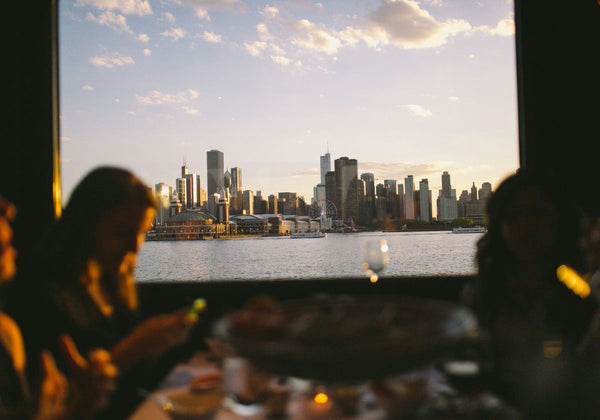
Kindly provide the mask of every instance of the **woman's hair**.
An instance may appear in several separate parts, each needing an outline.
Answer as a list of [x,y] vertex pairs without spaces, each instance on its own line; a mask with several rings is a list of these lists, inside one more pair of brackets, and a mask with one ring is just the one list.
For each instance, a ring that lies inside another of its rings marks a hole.
[[[37,281],[38,275],[56,284],[72,285],[86,269],[86,263],[97,255],[98,229],[104,217],[109,213],[120,208],[141,209],[131,214],[132,223],[139,223],[145,209],[156,207],[156,202],[150,189],[128,170],[114,167],[99,167],[88,173],[73,191],[61,218],[45,236],[36,249],[31,271],[34,275],[29,275],[30,280]],[[109,283],[111,288],[119,287],[112,279]],[[111,294],[118,294],[117,290],[110,290]]]
[[564,263],[580,269],[582,259],[578,247],[578,220],[575,210],[565,201],[559,201],[558,197],[569,197],[561,193],[562,189],[555,178],[541,175],[534,175],[524,170],[520,170],[515,174],[510,176],[501,183],[490,198],[487,205],[488,231],[479,241],[477,245],[477,255],[478,273],[475,308],[484,318],[494,312],[495,306],[501,304],[508,290],[508,279],[516,268],[516,259],[506,243],[502,232],[504,223],[520,211],[514,204],[520,193],[527,192],[537,192],[536,196],[546,204],[550,205],[556,214],[555,229],[555,236],[556,240],[549,251],[547,262],[550,269],[555,269],[559,264]]

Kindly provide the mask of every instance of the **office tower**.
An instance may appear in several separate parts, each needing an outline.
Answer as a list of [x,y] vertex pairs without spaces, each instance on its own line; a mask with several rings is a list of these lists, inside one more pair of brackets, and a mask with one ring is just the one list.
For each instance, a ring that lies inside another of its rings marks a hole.
[[217,218],[219,223],[228,224],[229,224],[229,201],[226,199],[220,199],[217,203]]
[[370,173],[363,173],[362,175],[361,173],[361,178],[365,183],[365,197],[367,202],[371,202],[374,201],[375,197],[375,193],[374,174]]
[[383,181],[385,186],[389,187],[389,192],[396,194],[397,188],[397,180],[392,179],[388,179]]
[[224,157],[223,152],[216,150],[207,151],[207,192],[209,197],[218,192],[219,188],[222,190],[224,189]]
[[358,191],[358,182],[357,160],[345,157],[334,160],[336,193],[336,205],[338,213],[338,217],[342,220],[347,221],[358,221],[359,214]]
[[243,210],[249,215],[254,214],[254,195],[252,190],[244,190],[242,195],[243,199]]
[[450,174],[446,171],[444,171],[441,177],[442,183],[442,188],[439,192],[439,195],[437,201],[437,219],[440,221],[450,221],[458,217],[458,204],[456,198],[456,190],[451,188],[451,183]]
[[414,176],[410,175],[405,178],[404,186],[405,190],[404,199],[404,214],[405,218],[410,220],[415,218],[414,199],[414,190],[413,177]]
[[189,173],[182,177],[186,179],[186,208],[192,208],[197,205],[198,199],[198,189],[196,183],[197,179],[197,175],[194,173]]
[[331,167],[330,154],[328,151],[325,155],[321,156],[320,157],[320,162],[321,184],[325,184],[325,176],[327,172],[331,171]]
[[167,221],[169,217],[169,213],[170,203],[172,195],[172,189],[167,183],[162,182],[155,184],[154,190],[158,205],[155,220],[155,225],[163,225]]
[[[335,175],[335,171],[330,171],[326,173],[325,180],[326,196],[326,200],[332,202],[336,206],[336,192]],[[339,209],[338,213],[336,217],[339,217]]]
[[478,192],[474,182],[471,188],[471,195],[470,193],[471,202],[477,202],[478,200]]
[[398,202],[398,218],[403,219],[405,218],[404,201],[404,185],[402,184],[398,184],[397,186]]
[[427,222],[431,222],[430,209],[431,211],[430,192],[428,185],[428,179],[422,179],[419,184],[420,198],[420,220]]
[[182,211],[182,205],[179,199],[179,194],[175,191],[173,194],[171,198],[169,210],[169,217],[173,217],[174,216]]
[[232,181],[232,177],[231,173],[227,170],[224,174],[224,189],[231,188]]
[[185,178],[177,178],[176,181],[176,190],[178,198],[180,203],[185,209],[187,201],[187,198],[186,189],[187,181]]
[[479,199],[485,202],[486,202],[491,195],[492,193],[492,188],[491,183],[487,182],[482,183],[482,187],[479,191]]
[[255,193],[255,197],[259,197],[258,198],[262,199],[262,190],[256,190]]
[[214,216],[218,216],[218,204],[221,198],[220,197],[218,193],[215,193],[208,196],[208,210],[210,214]]
[[320,209],[325,210],[326,204],[326,186],[323,184],[319,184],[313,188],[314,200],[314,204],[320,208]]
[[242,192],[242,172],[241,168],[235,167],[231,169],[231,189],[233,196],[237,191],[241,196]]
[[376,192],[377,198],[385,198],[387,199],[390,192],[389,186],[384,184],[378,183],[376,187]]
[[181,168],[181,178],[185,178],[185,174],[186,176],[188,173],[188,168],[186,160],[184,158],[183,164]]
[[294,192],[278,192],[278,201],[282,204],[279,208],[280,212],[285,215],[296,215],[298,207],[298,194]]
[[278,201],[276,196],[272,194],[273,195],[269,195],[268,199],[269,213],[272,214],[278,214]]
[[458,203],[457,217],[466,217],[466,205],[469,201],[470,203],[471,198],[468,191],[467,190],[463,190],[459,198]]
[[444,171],[441,177],[442,181],[442,194],[447,197],[449,197],[451,193],[451,185],[450,174],[446,171]]

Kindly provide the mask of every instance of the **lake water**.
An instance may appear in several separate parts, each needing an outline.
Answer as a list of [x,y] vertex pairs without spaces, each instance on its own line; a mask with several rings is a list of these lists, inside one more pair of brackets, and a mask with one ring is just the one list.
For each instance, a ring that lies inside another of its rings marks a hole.
[[172,280],[187,281],[215,281],[231,279],[290,279],[295,278],[361,276],[365,275],[363,268],[365,243],[371,240],[385,239],[389,247],[390,264],[380,276],[448,275],[473,274],[476,270],[475,258],[476,244],[483,234],[454,234],[449,231],[436,232],[371,232],[344,234],[331,233],[325,238],[312,238],[292,239],[288,237],[279,237],[200,241],[170,241],[145,243],[140,252],[136,274],[138,281]]

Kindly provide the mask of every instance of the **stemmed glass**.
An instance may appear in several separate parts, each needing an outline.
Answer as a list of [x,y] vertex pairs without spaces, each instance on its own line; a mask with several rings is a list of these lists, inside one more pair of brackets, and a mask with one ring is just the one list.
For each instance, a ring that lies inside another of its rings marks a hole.
[[389,247],[385,239],[373,239],[365,242],[364,250],[363,263],[362,265],[371,283],[376,283],[379,278],[378,272],[379,274],[389,263]]

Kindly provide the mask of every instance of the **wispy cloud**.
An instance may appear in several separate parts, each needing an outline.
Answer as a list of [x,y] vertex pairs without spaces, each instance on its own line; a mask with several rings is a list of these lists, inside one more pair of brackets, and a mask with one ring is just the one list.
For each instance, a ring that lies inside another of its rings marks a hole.
[[280,10],[276,7],[268,5],[267,4],[261,12],[260,12],[264,17],[268,19],[272,19],[278,15],[279,11]]
[[172,23],[174,23],[176,20],[173,14],[169,12],[165,12],[164,15],[167,20]]
[[187,31],[181,28],[177,28],[173,27],[165,31],[159,34],[163,36],[163,37],[167,37],[172,39],[176,41],[183,38],[187,35]]
[[185,106],[182,107],[182,108],[186,114],[191,115],[195,115],[193,116],[199,115],[199,110],[191,107]]
[[150,39],[148,35],[144,33],[140,33],[136,38],[138,40],[144,43],[150,42],[149,41]]
[[272,61],[280,65],[285,68],[286,67],[290,64],[291,60],[289,58],[282,56],[272,56],[270,57]]
[[455,102],[459,101],[459,97],[455,96],[449,96],[448,99],[449,100],[453,102]]
[[504,19],[500,20],[495,27],[485,26],[480,26],[475,29],[495,36],[500,36],[504,37],[513,36],[515,33],[515,23],[513,18],[511,17]]
[[403,106],[413,115],[418,117],[427,118],[431,117],[433,114],[431,111],[426,109],[420,105],[416,104],[408,104]]
[[94,87],[90,85],[83,85],[81,89],[84,91],[93,91],[94,89]]
[[207,10],[202,8],[196,8],[195,13],[195,15],[198,19],[203,20],[209,21],[211,20]]
[[441,174],[444,171],[452,171],[455,169],[453,164],[449,162],[417,163],[405,162],[389,162],[373,161],[359,162],[359,173],[369,172],[375,174],[377,179],[397,179],[399,183],[403,183],[404,177],[411,175],[415,177]]
[[261,23],[256,25],[256,29],[260,39],[264,41],[271,40],[273,39],[273,37],[269,32],[267,25],[263,23]]
[[71,138],[66,136],[62,136],[58,139],[62,142],[70,141],[73,139]]
[[86,14],[86,20],[94,22],[107,27],[118,32],[133,35],[133,32],[126,22],[126,17],[122,15],[114,13],[110,11],[105,11],[97,17],[91,13]]
[[255,56],[260,56],[263,51],[267,48],[267,43],[262,41],[254,41],[256,42],[248,43],[244,42],[244,48],[250,55]]
[[199,96],[198,92],[192,89],[188,89],[187,91],[184,91],[173,94],[160,92],[162,91],[154,90],[150,91],[146,96],[136,95],[136,100],[141,103],[147,105],[177,104],[190,102],[190,101],[195,99]]
[[148,0],[77,0],[74,5],[79,7],[84,6],[93,6],[100,10],[117,10],[124,14],[132,14],[140,16],[153,14],[150,4]]
[[312,168],[310,169],[296,172],[291,174],[291,176],[296,177],[305,177],[309,176],[311,177],[316,176],[320,176],[320,170],[316,168]]
[[202,37],[206,42],[213,43],[221,43],[222,41],[222,35],[217,34],[213,32],[211,32],[205,31],[202,36]]
[[292,43],[302,48],[313,50],[329,54],[335,54],[342,45],[341,39],[337,37],[335,33],[324,26],[315,24],[306,19],[303,19],[292,24],[292,27],[299,36],[292,38]]
[[132,57],[123,55],[115,52],[116,53],[108,53],[102,56],[98,56],[92,57],[88,60],[91,64],[98,67],[102,67],[110,69],[127,65],[134,64],[135,62]]
[[150,56],[151,54],[151,50],[146,48],[146,49],[143,50],[143,55],[146,56]]

